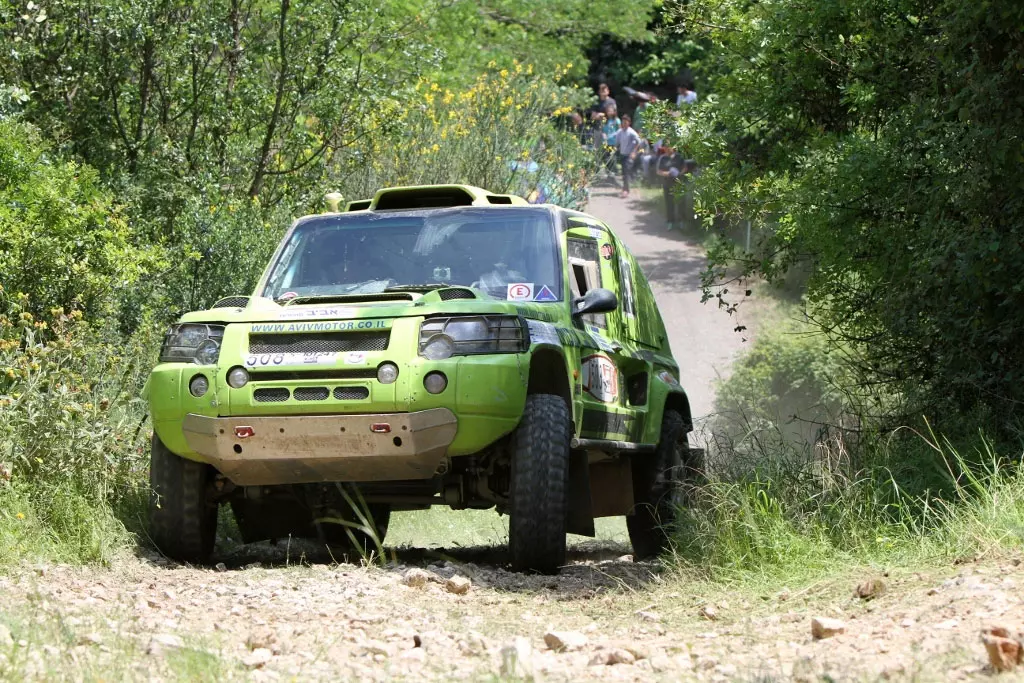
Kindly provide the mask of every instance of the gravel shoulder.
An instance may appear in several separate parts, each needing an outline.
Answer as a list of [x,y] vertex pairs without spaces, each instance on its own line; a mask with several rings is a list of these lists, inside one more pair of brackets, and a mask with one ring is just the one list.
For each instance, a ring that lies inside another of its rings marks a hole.
[[[1020,629],[1024,610],[1019,590],[1024,572],[1014,561],[962,565],[957,572],[849,573],[805,586],[737,589],[663,572],[656,565],[581,555],[558,577],[528,577],[469,562],[406,563],[400,555],[396,564],[386,568],[323,564],[269,568],[259,564],[227,571],[172,566],[155,557],[128,558],[111,568],[26,567],[1,578],[0,676],[6,679],[194,679],[491,680],[533,676],[537,680],[966,680],[990,675],[979,630],[994,623]],[[811,637],[811,619],[816,617],[842,620],[845,631],[821,641]],[[869,580],[876,593],[869,601],[855,596],[859,583]]]

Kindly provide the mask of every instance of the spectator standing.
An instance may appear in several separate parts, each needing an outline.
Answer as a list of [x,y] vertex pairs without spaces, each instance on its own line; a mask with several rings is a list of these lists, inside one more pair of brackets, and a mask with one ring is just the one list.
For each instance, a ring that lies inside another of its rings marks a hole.
[[598,102],[590,109],[590,117],[592,121],[599,121],[604,114],[606,109],[609,104],[613,105],[617,104],[611,96],[609,87],[607,83],[601,82],[597,86]]
[[686,166],[686,161],[683,156],[671,148],[665,147],[662,155],[658,160],[656,172],[661,178],[666,213],[667,229],[672,230],[683,226],[679,220],[683,213],[677,190],[681,183],[681,176]]
[[642,140],[639,135],[631,126],[631,118],[627,113],[621,117],[620,128],[616,137],[616,146],[622,170],[622,191],[621,196],[624,198],[629,196],[629,178],[632,168],[633,161],[640,150]]
[[676,106],[681,107],[684,105],[692,105],[697,103],[697,93],[686,84],[684,83],[677,86],[677,91]]

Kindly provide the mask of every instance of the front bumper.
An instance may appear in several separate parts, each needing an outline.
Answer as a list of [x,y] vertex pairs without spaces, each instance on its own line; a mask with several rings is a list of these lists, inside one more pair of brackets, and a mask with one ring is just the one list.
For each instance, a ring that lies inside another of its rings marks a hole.
[[[265,417],[211,417],[189,413],[183,420],[183,433],[188,446],[234,483],[242,486],[308,483],[331,481],[375,481],[427,479],[435,474],[457,432],[457,417],[445,407],[406,413]],[[371,432],[371,425],[389,424],[390,432],[380,433]],[[237,437],[236,427],[243,433],[251,432],[251,436]]]

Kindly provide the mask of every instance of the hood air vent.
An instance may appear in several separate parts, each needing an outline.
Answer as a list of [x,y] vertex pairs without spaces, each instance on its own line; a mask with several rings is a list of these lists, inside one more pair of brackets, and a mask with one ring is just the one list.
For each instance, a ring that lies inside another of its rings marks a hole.
[[476,299],[475,295],[470,289],[454,288],[447,288],[439,291],[439,296],[442,301],[465,299]]

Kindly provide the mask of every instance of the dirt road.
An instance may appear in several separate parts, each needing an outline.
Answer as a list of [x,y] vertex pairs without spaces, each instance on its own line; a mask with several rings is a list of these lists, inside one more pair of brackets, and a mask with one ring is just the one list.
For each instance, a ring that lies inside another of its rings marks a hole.
[[[200,569],[175,565],[142,548],[105,569],[28,565],[0,577],[0,680],[552,680],[937,680],[986,676],[987,669],[978,629],[994,622],[1020,628],[1024,612],[1019,586],[1024,580],[1024,569],[1009,560],[928,573],[853,572],[790,589],[778,582],[736,587],[671,573],[655,563],[633,563],[626,545],[608,541],[574,546],[570,564],[556,577],[521,576],[504,571],[501,548],[389,549],[387,566],[337,563],[310,547],[292,543],[221,552],[218,568]],[[700,249],[663,230],[661,219],[640,199],[625,201],[599,188],[589,209],[615,227],[643,264],[658,296],[696,416],[712,410],[714,377],[724,372],[742,344],[727,316],[699,303]],[[846,631],[821,641],[811,638],[812,617],[841,618]],[[852,595],[863,579],[876,580],[870,600]],[[434,544],[406,528],[405,539],[421,548]],[[434,538],[449,538],[440,525]]]
[[673,353],[680,365],[681,375],[680,380],[689,397],[694,418],[698,421],[712,413],[714,398],[714,383],[717,378],[727,376],[730,365],[743,346],[742,336],[733,331],[736,322],[712,302],[701,304],[701,275],[705,262],[704,252],[698,245],[683,238],[678,231],[667,231],[661,202],[644,199],[636,190],[630,199],[620,199],[616,187],[600,186],[594,190],[587,211],[608,223],[625,242],[641,265],[650,282],[666,325]]

